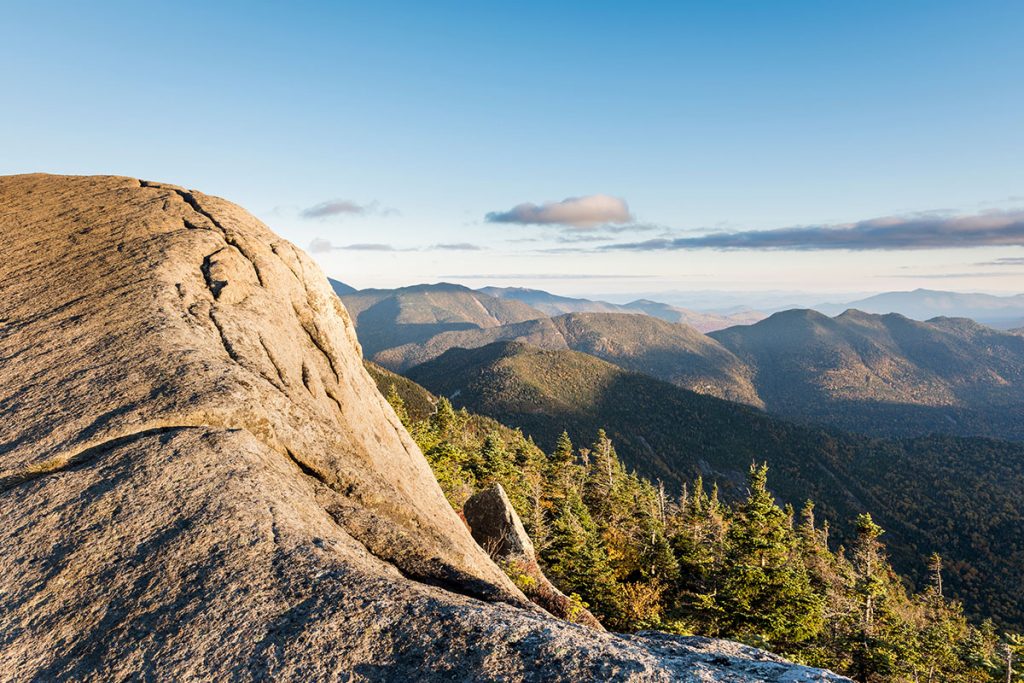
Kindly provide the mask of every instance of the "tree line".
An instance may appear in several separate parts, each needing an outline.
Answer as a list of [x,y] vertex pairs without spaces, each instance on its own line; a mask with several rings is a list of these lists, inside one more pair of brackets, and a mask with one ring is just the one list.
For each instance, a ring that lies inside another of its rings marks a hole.
[[562,591],[591,610],[610,631],[631,632],[648,629],[729,638],[770,650],[802,663],[827,668],[865,683],[1024,682],[1024,666],[1015,666],[1017,657],[1024,657],[1024,640],[1017,634],[1000,632],[990,621],[972,623],[964,616],[962,606],[944,593],[942,558],[935,554],[927,561],[928,587],[915,593],[893,569],[885,553],[884,530],[866,513],[856,518],[856,535],[847,548],[831,541],[828,522],[817,520],[810,500],[800,510],[778,505],[769,488],[767,465],[752,463],[744,496],[728,503],[719,498],[717,485],[698,478],[672,493],[626,469],[602,430],[588,447],[576,447],[564,432],[547,454],[522,433],[487,418],[456,410],[443,398],[429,417],[411,418],[394,386],[386,396],[426,456],[448,500],[458,512],[472,493],[497,482],[503,485],[534,542],[546,574]]

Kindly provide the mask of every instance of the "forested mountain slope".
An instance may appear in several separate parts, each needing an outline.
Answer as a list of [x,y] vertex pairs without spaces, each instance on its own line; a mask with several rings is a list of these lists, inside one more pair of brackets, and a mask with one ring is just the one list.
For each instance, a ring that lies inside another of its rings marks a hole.
[[557,317],[552,320],[570,349],[583,352],[610,362],[622,368],[642,373],[699,393],[758,406],[761,402],[751,381],[751,370],[732,353],[711,338],[684,324],[674,324],[648,316],[625,316],[617,314],[582,313]]
[[[688,325],[664,321],[665,311],[649,310],[650,314],[614,312],[661,306],[651,301],[622,306],[556,296],[537,290],[486,288],[480,291],[443,283],[392,290],[364,290],[341,295],[353,315],[366,357],[392,370],[401,371],[430,360],[453,348],[475,348],[499,341],[522,341],[541,348],[577,350],[693,391],[762,408],[775,415],[806,423],[827,425],[875,436],[898,437],[944,434],[1024,440],[1024,337],[959,318],[937,318],[921,323],[896,314],[878,315],[851,310],[832,318],[812,310],[795,309],[778,313],[755,324],[734,326],[705,335]],[[589,306],[600,308],[599,312],[573,312],[549,317],[545,313]]]
[[627,464],[646,476],[675,486],[698,474],[721,485],[725,496],[735,496],[741,491],[750,462],[766,460],[774,472],[773,487],[780,497],[796,506],[811,497],[842,533],[849,533],[848,523],[860,512],[871,511],[889,531],[889,543],[896,565],[911,576],[920,576],[926,555],[936,550],[949,558],[951,565],[950,587],[974,614],[991,614],[1011,623],[1024,623],[1024,600],[1016,588],[1024,582],[1024,512],[1017,503],[1024,486],[1024,445],[990,440],[941,437],[899,441],[875,439],[791,424],[754,409],[696,394],[638,373],[631,373],[586,354],[565,350],[543,350],[520,343],[498,343],[472,350],[454,349],[406,374],[434,392],[532,435],[542,443],[551,443],[563,430],[583,436],[605,428]]
[[419,285],[390,290],[363,289],[340,296],[360,332],[359,339],[366,355],[371,358],[379,351],[409,343],[421,343],[440,333],[448,331],[487,328],[546,317],[544,314],[520,302],[495,298],[459,285],[441,283],[429,285]]
[[668,322],[687,324],[702,332],[706,332],[740,324],[749,324],[767,317],[762,313],[748,309],[731,313],[720,313],[693,310],[646,299],[640,299],[624,304],[618,304],[581,298],[560,296],[541,290],[513,287],[484,287],[477,291],[501,298],[521,301],[551,316],[584,312],[645,314]]
[[[623,368],[645,373],[697,392],[757,406],[762,405],[753,386],[749,368],[733,354],[713,339],[686,325],[669,323],[647,315],[615,313],[572,313],[553,317],[496,326],[445,331],[426,339],[380,350],[368,355],[375,362],[390,369],[400,371],[433,359],[452,348],[476,348],[498,341],[522,341],[541,348],[578,350],[606,360]],[[364,334],[375,340],[373,332],[359,326],[360,339]],[[373,322],[364,321],[366,325],[375,327]]]
[[415,419],[407,408],[409,399],[418,402],[425,391],[407,380],[386,386],[387,398],[421,447],[452,506],[475,518],[466,508],[500,486],[528,531],[537,559],[513,560],[497,549],[500,563],[529,596],[543,593],[536,560],[562,591],[565,618],[584,621],[594,614],[611,630],[629,632],[652,628],[674,632],[724,636],[769,647],[803,663],[824,667],[869,683],[941,682],[946,683],[1001,683],[1007,679],[1013,658],[1024,652],[1024,639],[1011,632],[999,632],[989,620],[971,624],[945,590],[946,562],[935,553],[928,558],[928,581],[917,591],[909,591],[887,560],[885,531],[866,513],[853,523],[856,533],[848,548],[840,546],[809,500],[797,511],[780,505],[769,488],[773,478],[765,465],[750,466],[744,491],[737,499],[723,501],[716,486],[696,478],[674,493],[624,468],[614,443],[602,431],[575,445],[565,432],[545,452],[524,436],[489,419],[452,408],[448,399],[440,398],[430,416]]
[[845,429],[880,435],[918,435],[934,432],[1024,439],[1024,338],[996,330],[963,318],[938,318],[922,323],[896,314],[876,315],[850,310],[832,319],[811,309],[780,312],[754,325],[733,327],[710,335],[751,367],[754,387],[769,412],[790,418],[836,425]]

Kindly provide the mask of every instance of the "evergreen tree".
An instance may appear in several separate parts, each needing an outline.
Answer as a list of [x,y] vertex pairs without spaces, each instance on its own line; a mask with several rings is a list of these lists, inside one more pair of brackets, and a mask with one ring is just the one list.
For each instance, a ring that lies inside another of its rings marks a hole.
[[459,427],[457,415],[450,401],[442,396],[439,400],[436,408],[430,419],[431,425],[442,438],[450,438],[454,436]]
[[622,617],[613,573],[609,564],[606,551],[596,527],[580,497],[574,492],[569,492],[558,507],[551,525],[550,540],[543,555],[544,562],[552,578],[566,594],[576,593],[605,624],[618,624]]
[[749,473],[748,496],[739,506],[727,532],[725,556],[716,600],[724,627],[729,632],[751,642],[769,646],[776,644],[787,647],[808,639],[817,634],[821,626],[821,601],[811,588],[806,569],[794,559],[796,542],[787,513],[778,507],[767,489],[767,465],[752,465]]
[[409,429],[411,422],[405,404],[404,400],[398,392],[395,384],[391,383],[386,399],[404,426]]
[[852,651],[855,671],[860,679],[865,681],[871,676],[886,669],[887,664],[882,640],[876,637],[876,615],[878,604],[886,594],[888,589],[882,545],[879,539],[885,531],[874,522],[869,513],[858,515],[855,525],[857,535],[853,551],[853,564],[855,575],[854,593],[858,601],[860,612]]
[[574,459],[574,449],[570,438],[567,432],[563,431],[558,438],[556,442],[555,448],[551,455],[551,459],[553,463],[562,464],[571,463]]
[[674,585],[674,599],[670,606],[674,615],[690,624],[691,629],[713,634],[718,632],[714,602],[714,596],[717,592],[718,567],[724,554],[725,524],[724,513],[715,495],[709,498],[702,478],[698,476],[689,495],[686,490],[676,513],[669,521],[670,540],[679,568],[679,577]]

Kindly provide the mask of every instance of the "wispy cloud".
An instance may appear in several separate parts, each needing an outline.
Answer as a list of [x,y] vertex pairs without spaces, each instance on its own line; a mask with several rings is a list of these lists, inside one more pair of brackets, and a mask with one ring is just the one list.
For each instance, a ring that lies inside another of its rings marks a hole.
[[322,238],[315,238],[310,242],[309,251],[313,253],[328,253],[334,251],[363,251],[386,252],[410,252],[439,250],[440,251],[481,251],[483,247],[469,243],[441,243],[423,247],[397,247],[393,245],[384,243],[371,243],[335,244],[330,240]]
[[438,276],[447,279],[484,280],[582,280],[623,279],[643,279],[648,276],[625,274],[542,274],[507,274],[492,273],[488,274],[451,274]]
[[541,204],[525,203],[519,204],[506,211],[488,212],[485,217],[486,222],[525,225],[549,225],[578,230],[589,230],[611,225],[619,225],[632,223],[634,219],[625,200],[607,195],[598,194],[579,197],[572,197],[559,201],[552,201]]
[[604,247],[585,247],[581,245],[579,246],[550,247],[534,250],[534,253],[543,254],[556,254],[593,253],[597,249],[601,249]]
[[885,278],[889,277],[915,279],[960,279],[973,278],[1002,277],[1007,275],[1007,273],[1003,273],[987,271],[985,272],[961,272],[939,273],[905,274],[899,274],[879,275],[875,277]]
[[659,231],[664,235],[674,234],[667,227],[654,224],[631,223],[624,225],[603,225],[590,230],[564,230],[553,239],[557,242],[563,244],[569,244],[605,242],[615,239],[617,235],[625,232],[636,233]]
[[984,207],[1004,206],[1010,204],[1019,204],[1024,202],[1024,196],[1018,195],[1013,195],[1001,199],[978,202],[977,206]]
[[326,253],[339,250],[389,252],[406,251],[409,249],[400,249],[390,244],[378,243],[358,243],[342,245],[336,245],[329,240],[320,238],[316,238],[311,241],[309,248],[310,252],[315,253]]
[[1024,257],[1003,257],[990,261],[980,262],[973,264],[979,266],[1024,266]]
[[300,210],[300,216],[307,219],[318,219],[349,215],[389,215],[397,213],[394,209],[382,208],[377,201],[366,204],[361,204],[351,200],[339,199],[333,199]]
[[652,251],[700,249],[739,250],[796,250],[801,251],[824,250],[909,250],[995,246],[1024,246],[1024,210],[987,212],[974,215],[952,215],[933,212],[877,218],[849,224],[800,226],[760,231],[719,232],[696,237],[662,238],[638,242],[607,245],[599,249],[610,250]]
[[374,243],[356,243],[343,246],[338,248],[347,250],[360,251],[399,251],[399,249],[390,244]]
[[462,242],[464,243],[440,243],[432,245],[429,249],[448,251],[480,251],[484,248],[475,244]]

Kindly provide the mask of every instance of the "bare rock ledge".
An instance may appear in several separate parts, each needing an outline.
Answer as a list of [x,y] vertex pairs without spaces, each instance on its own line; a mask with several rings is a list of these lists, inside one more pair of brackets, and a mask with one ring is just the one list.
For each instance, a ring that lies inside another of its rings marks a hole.
[[445,501],[421,454],[363,369],[351,321],[314,261],[243,210],[222,199],[168,185],[126,178],[25,175],[0,179],[0,680],[21,680],[640,681],[836,681],[844,679],[726,641],[647,634],[619,636],[560,621],[532,605],[480,548]]

